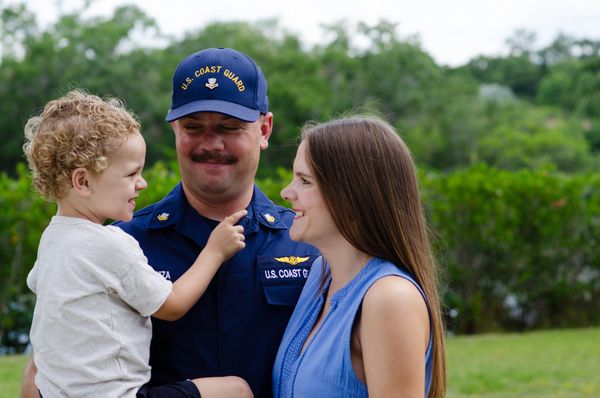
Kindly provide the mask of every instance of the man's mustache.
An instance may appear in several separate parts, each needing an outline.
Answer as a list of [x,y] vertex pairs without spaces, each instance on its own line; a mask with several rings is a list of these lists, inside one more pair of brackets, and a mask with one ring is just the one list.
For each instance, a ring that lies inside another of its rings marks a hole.
[[191,159],[195,162],[210,162],[226,164],[230,164],[235,163],[238,159],[234,155],[226,154],[222,154],[218,152],[214,152],[204,151],[205,152],[192,154]]

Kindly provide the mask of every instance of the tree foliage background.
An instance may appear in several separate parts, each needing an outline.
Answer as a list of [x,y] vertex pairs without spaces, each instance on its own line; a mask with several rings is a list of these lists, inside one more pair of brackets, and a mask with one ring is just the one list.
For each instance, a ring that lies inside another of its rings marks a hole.
[[135,6],[121,6],[109,17],[84,18],[81,9],[61,16],[53,25],[42,28],[24,4],[0,8],[0,173],[0,208],[3,212],[0,235],[0,344],[16,346],[27,329],[33,301],[23,282],[35,259],[36,243],[54,208],[31,192],[22,153],[24,123],[48,101],[77,86],[95,94],[120,97],[139,116],[148,145],[149,189],[145,195],[146,204],[161,197],[177,180],[172,130],[163,120],[170,104],[171,76],[178,62],[190,53],[209,47],[231,47],[246,52],[261,65],[269,84],[270,109],[275,116],[270,148],[262,154],[258,183],[276,199],[294,158],[299,127],[309,120],[321,121],[350,112],[375,112],[390,121],[407,142],[422,173],[420,177],[429,218],[437,234],[436,249],[446,276],[442,279],[450,328],[465,333],[499,330],[598,324],[600,315],[594,303],[600,294],[600,261],[597,241],[600,230],[599,198],[600,182],[594,174],[600,163],[600,42],[560,35],[548,47],[536,47],[535,34],[522,29],[506,40],[511,52],[501,57],[479,56],[457,68],[440,66],[421,48],[418,37],[400,34],[396,25],[385,20],[373,25],[337,23],[323,28],[323,41],[316,46],[307,46],[272,19],[251,24],[239,22],[209,24],[178,39],[163,36],[155,22]]

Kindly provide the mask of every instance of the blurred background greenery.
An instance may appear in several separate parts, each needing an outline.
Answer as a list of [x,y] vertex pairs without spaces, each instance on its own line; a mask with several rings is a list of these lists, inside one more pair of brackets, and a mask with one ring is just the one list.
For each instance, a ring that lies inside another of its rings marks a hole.
[[[32,192],[22,152],[24,122],[48,101],[77,86],[94,94],[118,96],[139,116],[148,145],[147,177],[150,187],[142,195],[139,207],[161,198],[178,180],[172,133],[164,118],[170,104],[171,76],[181,58],[206,47],[234,47],[254,57],[268,78],[270,110],[276,115],[269,149],[262,154],[258,183],[275,201],[282,186],[289,180],[299,129],[306,120],[322,121],[348,112],[373,112],[384,116],[407,142],[417,162],[425,204],[441,269],[446,318],[450,334],[466,334],[600,325],[600,249],[600,177],[596,172],[600,163],[600,41],[559,35],[549,46],[535,49],[532,32],[519,30],[506,40],[511,52],[504,56],[477,56],[460,67],[439,66],[414,37],[399,37],[395,24],[383,20],[375,24],[334,24],[324,27],[328,41],[309,47],[273,19],[254,23],[226,22],[209,24],[178,39],[162,37],[156,22],[135,6],[121,6],[108,16],[82,18],[81,10],[63,14],[56,22],[42,28],[25,4],[0,7],[0,203],[0,354],[21,352],[26,346],[34,299],[25,286],[25,277],[34,263],[39,235],[56,209]],[[141,32],[158,37],[165,46],[145,46],[133,38]]]

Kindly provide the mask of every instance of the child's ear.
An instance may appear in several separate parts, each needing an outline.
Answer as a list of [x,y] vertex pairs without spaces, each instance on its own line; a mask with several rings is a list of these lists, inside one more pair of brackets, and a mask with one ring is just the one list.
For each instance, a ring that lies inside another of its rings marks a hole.
[[71,177],[71,181],[73,188],[77,194],[83,197],[87,197],[91,195],[92,191],[89,180],[90,174],[88,170],[84,168],[76,168],[72,173]]

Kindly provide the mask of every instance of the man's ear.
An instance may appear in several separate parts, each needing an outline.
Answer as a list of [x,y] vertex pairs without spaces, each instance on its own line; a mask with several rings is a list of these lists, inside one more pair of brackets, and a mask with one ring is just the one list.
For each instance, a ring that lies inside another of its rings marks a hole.
[[261,142],[260,147],[262,151],[268,148],[268,142],[272,132],[273,124],[273,113],[269,112],[262,116],[261,129]]
[[71,175],[71,183],[74,190],[79,196],[84,197],[88,197],[91,195],[92,191],[90,183],[90,174],[88,170],[80,167],[74,170]]

